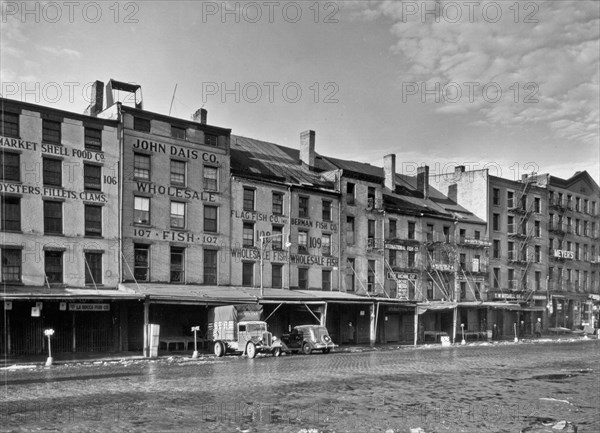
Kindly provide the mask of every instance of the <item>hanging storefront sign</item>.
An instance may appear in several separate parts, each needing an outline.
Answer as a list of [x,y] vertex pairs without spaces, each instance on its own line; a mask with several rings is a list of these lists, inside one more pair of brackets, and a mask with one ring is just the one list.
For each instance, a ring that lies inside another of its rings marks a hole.
[[417,273],[395,272],[387,272],[387,279],[392,280],[416,280],[418,279],[418,275]]
[[32,307],[31,312],[31,317],[40,317],[40,315],[41,313],[39,308],[37,307]]
[[418,246],[404,245],[392,244],[386,243],[385,246],[386,249],[396,250],[403,251],[412,251],[416,252],[420,250]]
[[5,301],[4,305],[4,309],[7,310],[12,310],[12,301]]
[[88,304],[84,303],[70,303],[69,306],[69,311],[110,311],[110,304],[105,303],[105,304],[92,303]]

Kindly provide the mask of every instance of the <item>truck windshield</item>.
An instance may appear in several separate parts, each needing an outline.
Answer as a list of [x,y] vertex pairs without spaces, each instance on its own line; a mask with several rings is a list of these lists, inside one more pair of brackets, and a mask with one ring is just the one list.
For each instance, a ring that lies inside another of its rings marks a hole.
[[266,328],[265,324],[260,324],[256,323],[258,324],[248,324],[246,325],[247,331],[252,333],[263,332],[267,329]]

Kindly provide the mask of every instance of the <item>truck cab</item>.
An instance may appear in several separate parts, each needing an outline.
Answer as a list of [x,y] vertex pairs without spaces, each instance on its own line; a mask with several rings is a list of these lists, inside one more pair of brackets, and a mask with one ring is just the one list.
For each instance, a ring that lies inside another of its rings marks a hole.
[[260,316],[260,311],[246,306],[226,306],[222,307],[215,307],[208,317],[213,320],[209,322],[209,337],[213,344],[213,350],[216,357],[221,357],[228,353],[244,354],[253,359],[257,353],[271,353],[275,356],[279,356],[284,348],[283,343],[269,332],[266,321],[257,320]]

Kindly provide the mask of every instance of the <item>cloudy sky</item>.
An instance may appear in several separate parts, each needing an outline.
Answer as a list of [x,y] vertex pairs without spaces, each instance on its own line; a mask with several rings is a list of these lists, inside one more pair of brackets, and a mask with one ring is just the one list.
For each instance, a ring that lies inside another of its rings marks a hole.
[[399,171],[411,175],[421,163],[430,165],[432,174],[446,172],[459,163],[472,168],[488,167],[495,174],[512,179],[532,170],[567,178],[579,170],[588,170],[598,182],[600,178],[600,112],[599,107],[600,3],[596,1],[480,1],[240,2],[27,2],[2,1],[0,70],[3,96],[77,112],[85,110],[91,81],[114,79],[141,84],[145,109],[184,118],[202,106],[208,109],[209,123],[233,129],[233,133],[297,148],[301,131],[315,129],[318,153],[382,165],[383,155],[397,153]]

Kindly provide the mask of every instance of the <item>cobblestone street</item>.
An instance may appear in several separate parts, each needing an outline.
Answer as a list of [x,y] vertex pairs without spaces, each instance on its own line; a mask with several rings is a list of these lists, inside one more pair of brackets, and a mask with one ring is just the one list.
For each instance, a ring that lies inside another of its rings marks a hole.
[[437,346],[357,353],[316,354],[309,356],[260,357],[254,360],[238,357],[189,359],[174,358],[157,361],[131,361],[91,364],[67,364],[48,368],[6,369],[3,374],[2,413],[2,431],[131,431],[150,432],[167,431],[298,432],[313,429],[320,432],[407,432],[419,426],[426,432],[516,432],[538,420],[567,420],[577,424],[580,432],[599,432],[598,401],[600,362],[599,341],[505,343],[459,346],[444,348]]

